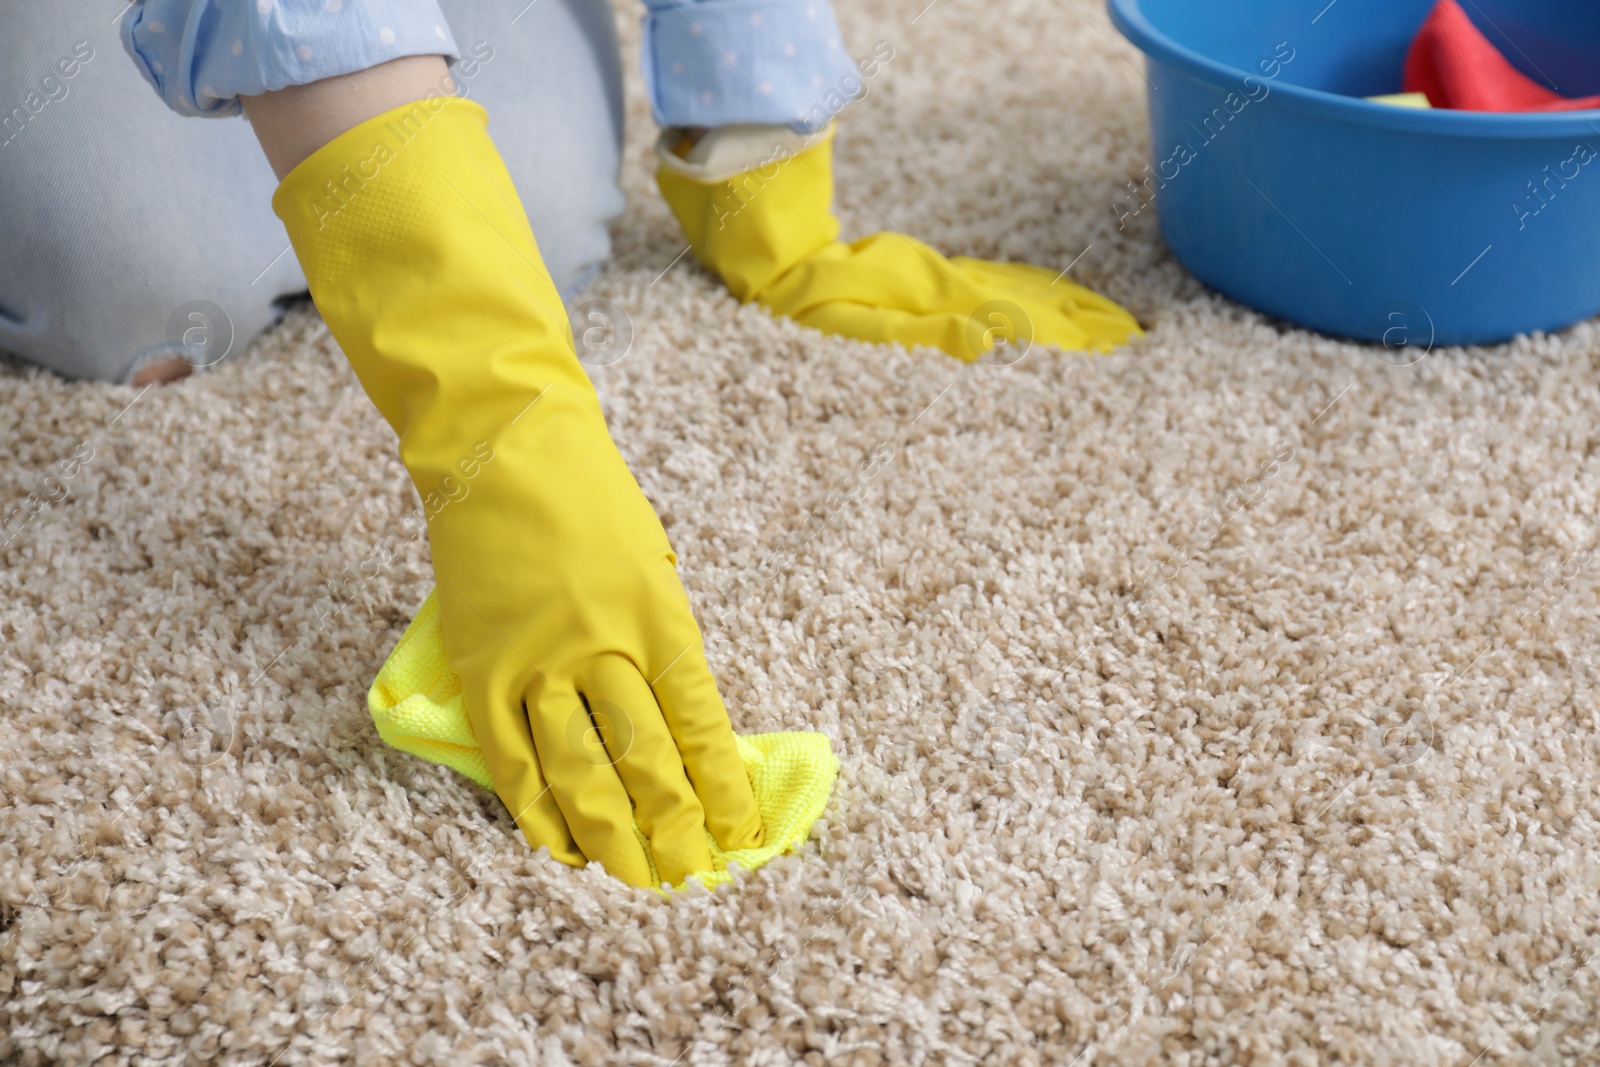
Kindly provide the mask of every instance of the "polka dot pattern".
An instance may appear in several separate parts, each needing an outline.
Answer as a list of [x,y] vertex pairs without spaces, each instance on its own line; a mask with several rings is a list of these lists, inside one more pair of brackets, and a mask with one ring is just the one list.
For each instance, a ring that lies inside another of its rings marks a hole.
[[[239,97],[350,73],[404,56],[442,54],[453,59],[460,55],[437,0],[411,0],[405,4],[383,5],[333,0],[241,0],[135,0],[121,18],[122,37],[147,78],[171,108],[183,114],[215,116],[239,114]],[[181,52],[184,40],[200,42],[192,57]]]
[[821,126],[849,101],[849,88],[859,91],[859,72],[843,46],[832,7],[821,0],[765,0],[759,4],[721,0],[643,0],[649,11],[645,21],[643,63],[656,121],[664,125],[719,125],[736,122],[792,123],[807,127]]
[[[239,97],[349,73],[408,55],[460,55],[436,0],[381,5],[334,0],[259,0],[224,3],[218,0],[135,0],[121,19],[124,40],[146,77],[173,109],[185,114],[220,116],[240,113]],[[643,0],[647,9],[643,60],[656,121],[671,125],[720,125],[732,122],[790,122],[803,126],[822,125],[847,103],[856,68],[841,40],[832,7],[823,0]],[[181,53],[181,41],[203,42],[191,57]]]

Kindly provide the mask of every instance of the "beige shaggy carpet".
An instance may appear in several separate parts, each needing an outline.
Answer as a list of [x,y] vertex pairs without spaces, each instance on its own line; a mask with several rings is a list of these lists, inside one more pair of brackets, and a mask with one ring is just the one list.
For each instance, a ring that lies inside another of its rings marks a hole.
[[[595,286],[632,321],[632,348],[598,375],[615,434],[673,538],[738,730],[824,730],[844,761],[836,796],[810,844],[725,892],[660,898],[531,855],[494,797],[380,743],[363,707],[364,689],[430,584],[426,547],[388,532],[413,499],[387,432],[308,308],[211,374],[145,395],[11,370],[0,379],[0,483],[7,505],[86,441],[95,456],[6,550],[0,580],[0,1063],[445,1064],[1527,1064],[1600,1062],[1597,635],[1600,323],[1496,348],[1436,351],[1415,363],[1275,324],[1204,291],[1165,254],[1149,211],[1120,233],[1110,204],[1146,157],[1143,83],[1129,48],[1085,0],[944,0],[842,4],[851,50],[895,49],[841,133],[839,207],[849,235],[895,226],[948,250],[1062,266],[1136,310],[1150,335],[1106,359],[1037,352],[1003,368],[825,338],[736,303],[687,259],[661,274],[683,246],[647,175],[648,120],[631,81],[630,210],[618,227],[618,262]],[[834,492],[873,451],[888,458],[860,492]],[[637,12],[618,7],[631,57]]]

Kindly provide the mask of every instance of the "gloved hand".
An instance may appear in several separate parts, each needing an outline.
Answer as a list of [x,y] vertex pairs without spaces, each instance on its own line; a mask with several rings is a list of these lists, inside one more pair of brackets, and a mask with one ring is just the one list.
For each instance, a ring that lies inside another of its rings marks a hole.
[[[373,681],[367,703],[380,736],[391,745],[453,768],[488,790],[494,785],[462,705],[462,681],[448,663],[436,592],[423,603]],[[761,814],[763,840],[758,847],[726,851],[705,834],[713,863],[691,873],[706,888],[733,881],[733,864],[747,872],[757,870],[772,859],[803,844],[825,809],[839,766],[827,735],[813,732],[772,732],[734,737]]]
[[840,225],[830,211],[833,191],[831,146],[833,126],[809,137],[780,126],[716,127],[695,142],[682,130],[665,131],[657,147],[657,181],[700,262],[720,275],[738,299],[752,301],[821,331],[869,341],[930,345],[968,362],[981,358],[1000,338],[1012,345],[1034,341],[1063,348],[1107,351],[1141,332],[1135,319],[1115,303],[1046,270],[1030,265],[945,257],[923,243],[896,233],[877,233],[847,245],[836,240]]
[[704,829],[726,850],[754,847],[763,841],[760,815],[664,531],[608,434],[597,398],[575,355],[567,315],[541,261],[523,207],[487,133],[484,109],[462,98],[435,98],[386,112],[340,135],[288,173],[274,196],[319,309],[368,393],[400,438],[400,455],[424,501],[448,658],[463,682],[466,711],[496,790],[530,843],[573,865],[593,860],[633,885],[651,885],[647,846],[666,883],[712,866]]

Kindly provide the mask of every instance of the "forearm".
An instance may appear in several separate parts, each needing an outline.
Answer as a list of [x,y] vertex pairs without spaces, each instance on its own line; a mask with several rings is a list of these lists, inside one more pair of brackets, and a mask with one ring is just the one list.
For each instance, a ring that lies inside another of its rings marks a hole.
[[404,56],[354,73],[241,98],[245,113],[277,177],[282,180],[295,166],[339,135],[369,119],[404,104],[455,92],[444,56],[437,55]]

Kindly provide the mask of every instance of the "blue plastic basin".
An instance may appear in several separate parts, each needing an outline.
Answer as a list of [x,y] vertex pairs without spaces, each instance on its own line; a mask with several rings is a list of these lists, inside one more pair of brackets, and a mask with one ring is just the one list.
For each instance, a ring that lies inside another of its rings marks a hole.
[[[1399,91],[1404,55],[1434,0],[1154,0],[1108,0],[1114,24],[1145,54],[1153,160],[1116,206],[1120,217],[1156,210],[1163,236],[1178,260],[1208,285],[1260,311],[1327,333],[1403,345],[1488,343],[1530,331],[1559,329],[1600,312],[1600,109],[1561,113],[1495,114],[1397,108],[1360,98]],[[1564,96],[1600,94],[1600,5],[1589,0],[1463,0],[1462,7],[1515,66]]]

